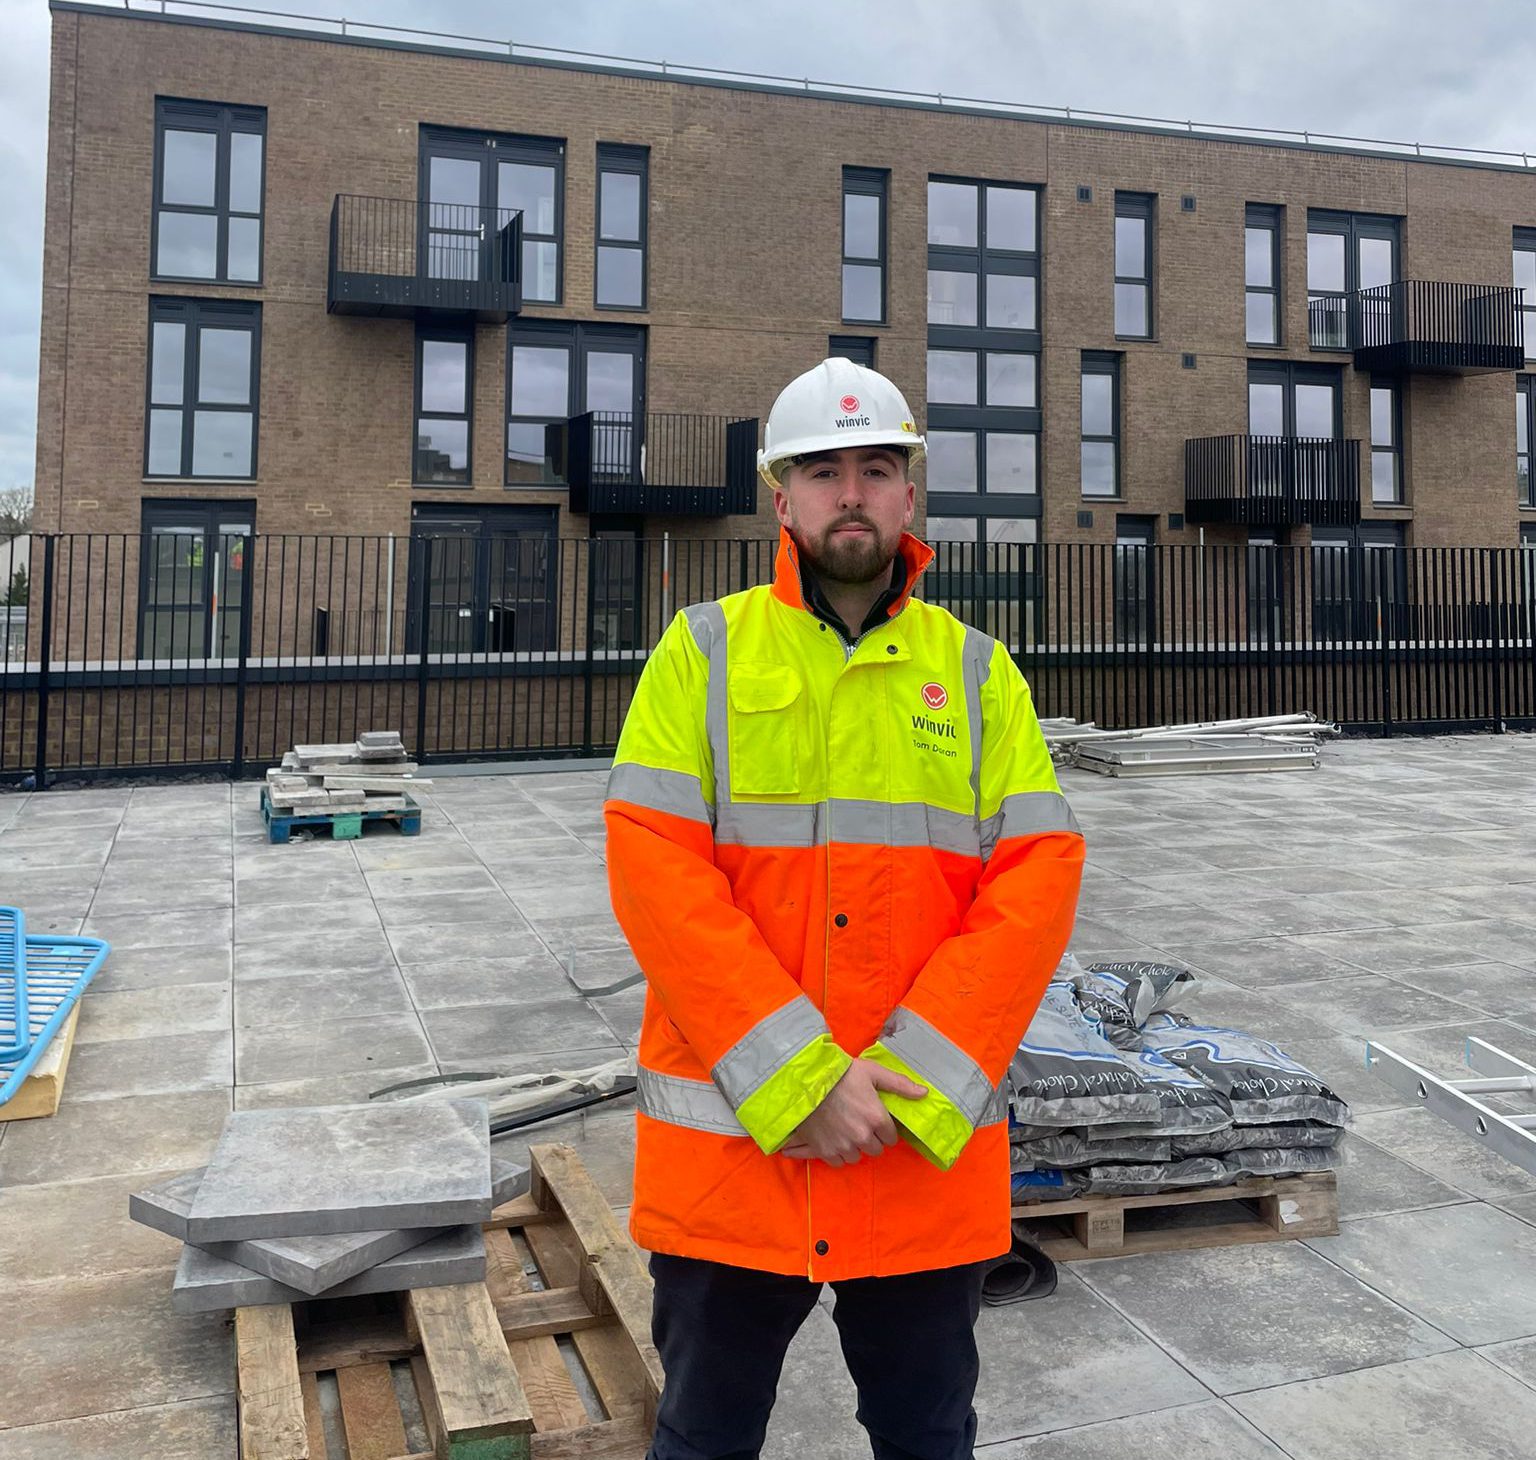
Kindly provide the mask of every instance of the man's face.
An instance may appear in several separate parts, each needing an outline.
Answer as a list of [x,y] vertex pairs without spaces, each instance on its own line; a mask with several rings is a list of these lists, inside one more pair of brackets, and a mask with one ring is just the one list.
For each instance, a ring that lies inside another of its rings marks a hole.
[[805,561],[824,583],[867,584],[888,575],[902,534],[914,517],[915,487],[908,479],[904,452],[875,447],[847,448],[815,454],[782,472],[784,485],[773,492],[777,520],[789,530]]

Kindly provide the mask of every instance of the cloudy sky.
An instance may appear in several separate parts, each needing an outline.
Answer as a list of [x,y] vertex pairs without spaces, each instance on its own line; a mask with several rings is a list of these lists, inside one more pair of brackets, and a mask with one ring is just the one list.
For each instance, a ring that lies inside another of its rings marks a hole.
[[[704,0],[575,0],[532,6],[488,0],[271,0],[274,9],[320,16],[363,13],[375,22],[744,71],[1241,126],[1266,126],[1536,153],[1530,101],[1536,77],[1536,27],[1531,0],[1068,0],[773,0],[751,6]],[[0,487],[31,483],[33,470],[50,25],[46,0],[0,0]]]

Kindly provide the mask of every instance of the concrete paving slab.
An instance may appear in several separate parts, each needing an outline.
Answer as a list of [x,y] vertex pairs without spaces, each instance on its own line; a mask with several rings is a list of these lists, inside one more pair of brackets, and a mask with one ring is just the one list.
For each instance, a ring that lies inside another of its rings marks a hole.
[[1280,985],[1326,978],[1355,976],[1363,972],[1358,965],[1322,954],[1295,939],[1281,936],[1266,937],[1222,943],[1169,944],[1167,951],[1170,956],[1200,972],[1214,975],[1234,984],[1264,992]]
[[504,892],[481,890],[459,894],[434,893],[382,897],[377,904],[377,913],[384,927],[391,931],[424,924],[494,924],[504,927],[526,928],[526,923]]
[[438,1060],[486,1060],[495,1068],[502,1057],[538,1051],[554,1051],[598,1046],[611,1042],[612,1036],[606,1025],[585,1001],[574,996],[541,1002],[422,1010],[420,1018]]
[[1084,1280],[1204,1384],[1222,1395],[1426,1355],[1453,1347],[1453,1341],[1297,1242],[1281,1242],[1097,1261],[1086,1266]]
[[[571,1144],[610,1206],[627,1208],[632,1202],[635,1119],[633,1101],[621,1101],[544,1123],[532,1128],[495,1137],[492,1146],[493,1157],[526,1165],[529,1144],[558,1143]],[[575,1051],[568,1065],[556,1065],[552,1068],[580,1068],[602,1063],[620,1051]]]
[[159,1036],[171,1033],[224,1032],[230,1027],[231,1003],[229,982],[225,981],[114,991],[99,989],[99,975],[82,997],[75,1038],[77,1047],[92,1043]]
[[235,1396],[231,1393],[166,1405],[154,1405],[17,1428],[0,1429],[0,1460],[127,1460],[153,1456],[155,1460],[237,1460],[238,1432]]
[[149,1037],[76,1044],[67,1072],[66,1100],[85,1103],[182,1091],[227,1090],[233,1067],[234,1040],[228,1028],[220,1030],[166,1034]]
[[1332,1376],[1232,1397],[1232,1406],[1281,1446],[1293,1460],[1453,1460],[1527,1460],[1536,1423],[1536,1393],[1477,1354],[1461,1351]]
[[1443,1182],[1351,1131],[1336,1149],[1338,1157],[1338,1198],[1341,1220],[1348,1220],[1468,1202],[1468,1194]]
[[1306,1239],[1309,1247],[1468,1347],[1536,1335],[1536,1287],[1528,1279],[1536,1263],[1536,1228],[1480,1203],[1365,1218],[1347,1223],[1337,1236]]
[[243,946],[292,937],[300,928],[310,937],[343,940],[355,933],[376,939],[382,928],[378,912],[360,881],[355,891],[330,902],[318,903],[306,900],[315,894],[312,885],[292,889],[298,894],[293,900],[282,898],[251,904],[241,901],[234,907],[234,935],[236,943]]
[[131,890],[98,889],[89,909],[93,918],[107,918],[121,914],[136,914],[205,909],[227,909],[233,905],[234,893],[232,879],[202,878],[178,878],[148,881]]
[[527,943],[512,956],[458,960],[441,963],[403,964],[400,970],[418,1010],[486,1004],[540,1002],[570,996],[573,992],[558,961],[530,934]]
[[1517,1217],[1536,1227],[1536,1192],[1521,1195],[1496,1198],[1493,1203],[1497,1208]]
[[1498,918],[1478,918],[1451,924],[1438,925],[1425,930],[1425,936],[1432,942],[1460,954],[1458,961],[1499,961],[1536,971],[1536,928],[1529,924]]
[[230,1393],[235,1385],[233,1341],[222,1319],[174,1314],[169,1303],[171,1272],[168,1267],[92,1278],[13,1283],[7,1287],[7,1332],[25,1336],[25,1342],[7,1343],[6,1363],[0,1365],[0,1415],[37,1425],[61,1420]]
[[399,870],[367,870],[364,874],[371,891],[378,901],[401,896],[420,895],[435,893],[460,894],[472,892],[496,893],[500,890],[489,872],[482,866],[414,866]]
[[277,876],[240,876],[235,883],[237,908],[246,911],[256,911],[256,918],[246,918],[247,922],[278,916],[275,909],[328,903],[333,908],[346,910],[338,915],[348,920],[340,926],[352,926],[370,906],[370,896],[362,874],[355,870],[338,868],[314,873]]
[[856,1418],[857,1394],[844,1360],[836,1327],[828,1308],[818,1302],[789,1346],[762,1454],[763,1460],[802,1460],[813,1455],[819,1460],[866,1460],[870,1453],[870,1439]]
[[540,916],[530,919],[533,930],[558,958],[571,951],[579,952],[619,948],[627,945],[621,928],[611,913],[597,915],[550,917]]
[[304,933],[290,932],[257,942],[236,944],[234,956],[234,977],[236,981],[361,969],[389,969],[395,966],[390,947],[381,929],[360,929],[350,932],[314,937]]
[[1406,969],[1445,967],[1469,961],[1470,955],[1464,949],[1459,952],[1431,938],[1432,926],[1329,933],[1301,936],[1297,941],[1313,952],[1355,965],[1367,971],[1391,975]]
[[431,1061],[432,1055],[417,1015],[413,1012],[356,1017],[343,1017],[308,1025],[239,1027],[234,1032],[236,1082],[241,1085],[355,1073],[370,1069],[396,1068]]
[[114,914],[88,920],[86,931],[89,935],[105,938],[117,949],[176,947],[190,948],[227,947],[231,941],[231,913],[226,907],[155,912]]
[[187,1218],[188,1241],[201,1242],[346,1233],[390,1227],[442,1226],[483,1220],[491,1210],[489,1144],[485,1102],[477,1100],[444,1100],[334,1107],[234,1112],[229,1116]]
[[322,1074],[305,1078],[236,1086],[234,1092],[234,1109],[271,1109],[285,1107],[363,1103],[376,1091],[403,1082],[431,1076],[440,1072],[435,1061],[383,1069],[369,1068],[348,1074]]
[[[422,1242],[317,1295],[328,1299],[481,1281],[485,1270],[485,1249],[480,1227],[473,1222]],[[181,1314],[196,1314],[239,1307],[303,1301],[312,1295],[225,1260],[197,1246],[186,1245],[178,1262],[171,1297],[172,1310]]]
[[1393,920],[1367,907],[1364,901],[1366,894],[1351,893],[1342,895],[1313,894],[1246,900],[1240,903],[1242,917],[1257,934],[1268,936],[1289,936],[1369,929],[1391,925]]
[[123,1218],[130,1194],[148,1181],[167,1179],[171,1173],[130,1173],[55,1182],[0,1187],[0,1269],[9,1281],[85,1278],[148,1268],[163,1270],[175,1261],[177,1250],[163,1235]]
[[494,920],[468,923],[452,921],[411,924],[388,928],[386,935],[396,958],[402,964],[419,964],[455,961],[472,958],[500,958],[522,946],[530,934],[528,925],[511,905],[501,900],[507,911]]
[[1487,1147],[1424,1109],[1408,1108],[1358,1116],[1355,1129],[1370,1141],[1439,1180],[1475,1197],[1490,1199],[1536,1191],[1536,1178],[1490,1151]]
[[1486,1346],[1476,1350],[1482,1356],[1536,1391],[1536,1338],[1524,1338],[1503,1343]]
[[1281,985],[1270,991],[1269,997],[1293,1007],[1342,1034],[1364,1039],[1384,1039],[1395,1030],[1456,1024],[1466,1019],[1465,1004],[1418,989],[1380,974],[1361,973],[1351,977],[1340,977]]
[[508,886],[509,895],[521,914],[527,919],[536,919],[542,916],[560,916],[584,913],[608,914],[612,907],[611,896],[605,879],[595,876],[590,882],[572,883],[563,888],[557,887],[528,888],[515,885]]
[[1287,1460],[1284,1453],[1224,1401],[1212,1401],[1086,1425],[988,1447],[985,1460],[1104,1460],[1136,1453],[1177,1457],[1203,1457],[1207,1460]]
[[1528,970],[1504,963],[1485,961],[1427,970],[1405,970],[1393,976],[1399,981],[1457,1003],[1462,1009],[1462,1019],[1479,1016],[1528,1022],[1536,1013],[1536,977]]
[[[1469,1017],[1461,1022],[1421,1029],[1397,1031],[1378,1041],[1434,1074],[1449,1078],[1469,1078],[1471,1073],[1465,1062],[1466,1041],[1470,1037],[1477,1037],[1529,1063],[1536,1063],[1536,1034],[1517,1022]],[[1536,1103],[1526,1102],[1522,1108],[1536,1109]]]
[[404,983],[397,971],[378,968],[331,971],[261,979],[247,978],[234,985],[233,1015],[236,1028],[271,1028],[324,1023],[337,1018],[406,1013],[413,1007]]
[[121,948],[114,944],[111,954],[93,980],[90,989],[97,994],[172,985],[195,985],[228,981],[232,975],[232,951],[229,946],[186,948],[177,946]]
[[1314,1016],[1285,1002],[1276,994],[1256,992],[1228,984],[1223,980],[1208,978],[1201,981],[1192,996],[1180,1005],[1180,1011],[1206,1025],[1240,1030],[1284,1046],[1293,1041],[1328,1037],[1339,1032]]

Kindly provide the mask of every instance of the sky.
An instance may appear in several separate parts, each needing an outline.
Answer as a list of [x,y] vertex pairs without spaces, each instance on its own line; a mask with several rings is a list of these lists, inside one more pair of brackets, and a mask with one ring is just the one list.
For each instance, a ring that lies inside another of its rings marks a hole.
[[[270,0],[276,10],[397,25],[740,71],[1244,127],[1271,127],[1536,154],[1531,96],[1536,80],[1536,31],[1531,0],[1119,0],[764,0],[754,5],[707,0],[568,0],[558,5],[522,6],[491,0]],[[0,0],[0,489],[33,482],[50,22],[46,0]]]

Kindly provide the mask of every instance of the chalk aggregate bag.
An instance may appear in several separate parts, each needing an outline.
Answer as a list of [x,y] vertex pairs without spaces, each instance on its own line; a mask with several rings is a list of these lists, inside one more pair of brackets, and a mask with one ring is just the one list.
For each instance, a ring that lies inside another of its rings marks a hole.
[[1141,1026],[1154,1012],[1171,1007],[1192,992],[1197,982],[1194,974],[1185,967],[1145,961],[1104,961],[1083,968],[1079,963],[1071,977],[1080,1008],[1100,1022],[1105,1037],[1119,1048],[1134,1050],[1141,1048]]

